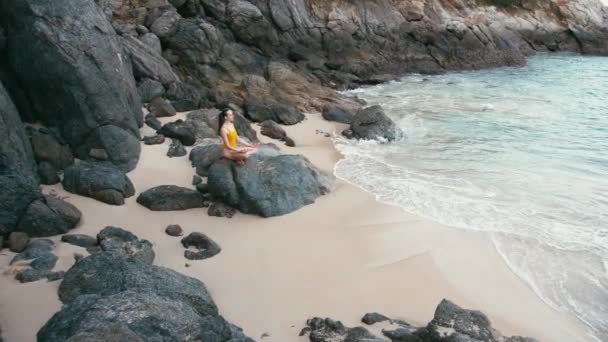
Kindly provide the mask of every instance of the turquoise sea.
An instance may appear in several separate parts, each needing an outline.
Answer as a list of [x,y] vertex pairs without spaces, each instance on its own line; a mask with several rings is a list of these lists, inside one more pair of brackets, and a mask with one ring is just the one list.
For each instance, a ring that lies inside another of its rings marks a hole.
[[588,327],[591,340],[608,341],[608,58],[571,55],[541,55],[530,59],[527,67],[451,73],[434,76],[411,75],[390,83],[349,91],[373,104],[380,104],[405,132],[406,137],[392,144],[370,141],[355,142],[339,138],[334,142],[345,157],[336,167],[336,175],[376,194],[379,200],[453,227],[490,232],[497,249],[514,272],[524,279],[545,302],[576,317]]

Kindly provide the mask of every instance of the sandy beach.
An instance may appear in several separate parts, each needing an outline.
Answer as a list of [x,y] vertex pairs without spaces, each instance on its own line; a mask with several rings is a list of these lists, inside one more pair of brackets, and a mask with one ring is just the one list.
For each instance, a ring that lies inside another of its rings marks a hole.
[[[193,170],[187,157],[169,158],[165,156],[170,138],[163,145],[143,146],[138,168],[128,174],[138,193],[127,200],[124,206],[112,206],[87,198],[65,192],[60,185],[42,187],[45,193],[54,192],[79,208],[83,214],[82,223],[72,232],[93,235],[108,224],[122,227],[152,242],[157,256],[155,264],[165,266],[201,280],[206,284],[224,316],[244,329],[246,334],[258,340],[271,341],[306,341],[308,337],[297,337],[306,320],[315,316],[336,318],[351,326],[357,325],[365,313],[375,311],[423,326],[431,319],[435,308],[442,298],[448,298],[464,308],[481,310],[491,318],[494,327],[506,335],[532,336],[542,341],[572,342],[589,340],[581,323],[549,307],[520,279],[510,270],[496,250],[488,234],[450,228],[404,212],[399,208],[377,202],[373,196],[337,178],[332,192],[311,205],[285,216],[265,219],[239,213],[232,219],[209,217],[206,209],[166,212],[152,212],[136,203],[137,194],[154,186],[168,184],[191,187]],[[59,282],[40,281],[22,285],[14,279],[15,266],[7,266],[14,254],[4,248],[0,255],[0,324],[7,342],[34,342],[37,331],[61,307],[56,292]],[[333,148],[332,139],[316,131],[339,132],[344,126],[323,120],[319,114],[308,114],[305,121],[297,125],[283,127],[298,146],[292,149],[276,142],[284,152],[304,155],[321,170],[330,174],[341,155]],[[223,251],[213,258],[201,261],[185,260],[179,238],[167,236],[163,230],[170,224],[180,224],[186,232],[199,231],[205,233],[221,245]],[[54,252],[60,258],[55,270],[67,270],[73,262],[73,253],[87,253],[84,249],[60,242],[55,236],[56,246]],[[154,134],[148,126],[141,129],[142,136]],[[260,135],[262,142],[272,142],[269,138]],[[164,123],[178,118],[161,118]]]

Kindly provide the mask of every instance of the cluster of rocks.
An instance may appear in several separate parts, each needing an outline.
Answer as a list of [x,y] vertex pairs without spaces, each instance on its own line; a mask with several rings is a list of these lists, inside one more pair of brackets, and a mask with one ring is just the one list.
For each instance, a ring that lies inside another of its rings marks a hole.
[[344,326],[341,322],[328,318],[315,317],[307,321],[307,326],[301,331],[300,336],[308,334],[311,342],[329,342],[338,341],[361,342],[381,342],[389,340],[393,342],[444,342],[451,341],[474,342],[537,342],[533,338],[517,336],[507,337],[503,336],[491,326],[490,320],[482,312],[464,309],[445,299],[437,307],[433,319],[424,327],[415,327],[404,321],[392,319],[378,313],[368,313],[362,318],[362,322],[368,325],[384,323],[384,327],[381,331],[384,336],[377,336],[364,327],[360,326],[352,328]]
[[78,260],[65,274],[57,292],[64,305],[38,332],[37,339],[43,341],[82,341],[86,340],[121,341],[183,341],[190,340],[203,341],[248,342],[253,340],[244,335],[241,329],[225,320],[219,313],[216,305],[202,282],[169,269],[153,265],[154,252],[150,243],[119,227],[106,227],[96,236],[100,250],[87,257]]
[[28,267],[25,269],[17,272],[15,278],[22,283],[31,282],[46,278],[50,281],[55,281],[62,278],[65,272],[61,271],[54,272],[52,271],[56,264],[58,259],[52,252],[54,244],[51,240],[45,239],[39,239],[30,242],[24,250],[14,256],[10,263],[11,265],[25,261],[29,261]]

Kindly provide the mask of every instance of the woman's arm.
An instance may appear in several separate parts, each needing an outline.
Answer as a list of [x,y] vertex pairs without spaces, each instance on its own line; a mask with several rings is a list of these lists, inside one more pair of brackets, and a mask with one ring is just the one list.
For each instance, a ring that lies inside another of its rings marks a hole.
[[221,137],[224,144],[224,147],[232,151],[238,152],[242,152],[242,150],[231,146],[230,145],[228,141],[228,136],[227,138],[228,133],[226,128],[222,128],[220,132],[221,133]]
[[251,148],[254,148],[258,145],[254,143],[255,144],[248,143],[244,140],[237,136],[237,142],[244,146]]

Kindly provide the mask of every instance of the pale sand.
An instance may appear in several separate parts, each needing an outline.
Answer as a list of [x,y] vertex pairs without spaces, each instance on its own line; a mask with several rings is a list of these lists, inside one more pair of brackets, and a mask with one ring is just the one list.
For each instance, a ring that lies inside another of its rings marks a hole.
[[[157,257],[155,263],[197,278],[205,282],[224,316],[230,321],[242,327],[248,335],[258,340],[266,332],[265,341],[304,341],[308,338],[297,336],[307,318],[318,316],[342,320],[346,325],[358,325],[363,313],[375,311],[422,326],[431,319],[436,306],[442,298],[448,298],[466,308],[478,309],[488,314],[496,328],[504,333],[536,337],[544,341],[588,341],[581,323],[545,305],[524,282],[511,272],[497,252],[486,234],[448,228],[404,212],[398,208],[376,202],[373,196],[338,179],[331,194],[321,197],[313,204],[286,216],[266,219],[240,214],[231,219],[209,217],[205,209],[169,212],[153,212],[137,204],[133,196],[124,206],[116,207],[64,192],[60,185],[47,187],[77,206],[83,212],[83,221],[73,233],[95,234],[106,225],[121,226],[153,242]],[[56,292],[59,282],[20,284],[13,279],[13,269],[6,266],[14,254],[5,249],[0,256],[0,324],[7,342],[34,342],[36,332],[60,307]],[[187,157],[169,159],[165,156],[170,140],[163,145],[143,146],[141,160],[137,169],[129,174],[138,192],[163,183],[190,186],[193,172]],[[314,132],[318,129],[329,132],[339,131],[344,126],[324,121],[318,114],[309,114],[306,122],[285,128],[298,146],[290,149],[277,142],[285,152],[305,155],[322,170],[331,174],[340,155],[334,149],[330,138]],[[197,231],[206,233],[223,247],[220,254],[205,261],[189,261],[184,258],[180,239],[167,236],[163,231],[168,224],[180,224],[186,232]],[[55,251],[61,258],[57,270],[66,270],[73,262],[73,252],[87,253],[83,249],[59,242]],[[149,136],[152,131],[145,126],[141,133]],[[262,136],[263,142],[272,141]]]

